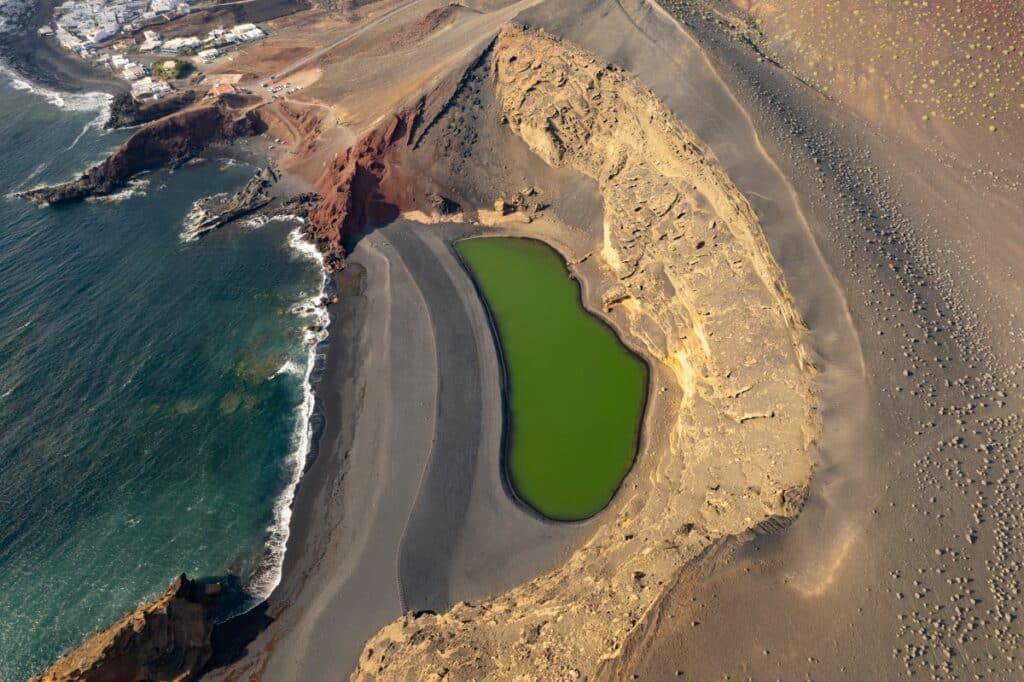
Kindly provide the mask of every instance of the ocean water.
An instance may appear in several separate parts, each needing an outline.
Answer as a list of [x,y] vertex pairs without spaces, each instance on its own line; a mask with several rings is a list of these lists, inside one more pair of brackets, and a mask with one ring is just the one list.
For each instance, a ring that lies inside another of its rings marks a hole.
[[305,445],[309,402],[306,386],[312,346],[309,326],[319,321],[308,305],[322,292],[323,276],[311,249],[296,249],[294,225],[273,222],[258,228],[228,227],[192,243],[179,238],[189,209],[200,196],[240,187],[254,169],[218,159],[150,175],[118,200],[42,209],[11,195],[17,189],[68,178],[103,157],[126,133],[105,133],[98,127],[98,97],[45,97],[12,84],[10,77],[0,77],[0,348],[0,681],[24,680],[92,632],[160,592],[182,571],[194,576],[238,575],[257,594],[266,594],[277,581],[290,498]]

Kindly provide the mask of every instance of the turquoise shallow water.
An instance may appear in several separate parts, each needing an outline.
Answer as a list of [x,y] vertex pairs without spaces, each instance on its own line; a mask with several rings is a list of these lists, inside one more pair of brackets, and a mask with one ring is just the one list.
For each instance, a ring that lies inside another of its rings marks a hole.
[[0,157],[0,577],[0,680],[25,680],[63,650],[163,589],[180,571],[196,577],[233,573],[264,591],[272,583],[276,561],[266,550],[276,502],[293,480],[297,433],[303,431],[304,370],[309,357],[304,328],[315,321],[294,308],[319,292],[322,277],[316,264],[288,247],[289,225],[270,224],[258,229],[227,228],[192,244],[179,241],[183,220],[195,198],[241,185],[253,169],[214,161],[148,176],[144,197],[42,210],[9,194],[23,185],[65,179],[100,158],[125,135],[105,133],[89,126],[97,111],[65,111],[26,91],[15,89],[0,75],[0,135],[6,151]]

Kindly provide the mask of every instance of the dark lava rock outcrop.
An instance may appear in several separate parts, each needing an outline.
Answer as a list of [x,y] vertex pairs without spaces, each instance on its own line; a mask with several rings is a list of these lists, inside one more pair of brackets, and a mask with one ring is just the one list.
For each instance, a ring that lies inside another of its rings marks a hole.
[[130,127],[150,122],[176,112],[196,102],[198,98],[198,92],[191,90],[182,90],[159,99],[141,102],[128,93],[120,93],[112,99],[109,117],[104,126],[109,129]]
[[125,141],[104,161],[85,172],[80,178],[63,184],[24,191],[18,194],[43,206],[78,201],[88,197],[108,195],[124,187],[132,176],[144,171],[163,166],[176,166],[186,161],[210,144],[258,134],[265,128],[257,110],[251,109],[240,113],[226,98],[216,102],[187,109],[152,122],[141,128]]
[[267,166],[256,173],[241,190],[232,194],[209,197],[200,201],[194,212],[193,221],[188,234],[189,239],[197,238],[224,225],[262,209],[273,201],[270,190],[280,177],[273,167]]
[[106,629],[92,635],[78,647],[60,658],[36,678],[39,682],[139,682],[153,680],[186,680],[194,678],[214,655],[211,640],[214,627],[213,618],[224,587],[218,583],[205,584],[189,580],[184,574],[175,580],[164,594],[149,604],[142,605]]

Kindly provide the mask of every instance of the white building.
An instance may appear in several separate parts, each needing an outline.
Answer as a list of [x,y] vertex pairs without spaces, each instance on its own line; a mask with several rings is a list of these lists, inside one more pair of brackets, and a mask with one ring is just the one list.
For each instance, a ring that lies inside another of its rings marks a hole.
[[146,70],[141,64],[131,63],[123,67],[122,74],[125,79],[129,81],[136,81],[146,76]]
[[195,49],[201,46],[201,41],[197,38],[192,36],[175,38],[164,41],[161,47],[162,51],[169,52],[179,53],[188,49]]
[[171,90],[169,85],[161,81],[153,79],[147,76],[134,82],[131,87],[132,94],[135,98],[152,97],[156,98],[165,94]]
[[224,36],[229,39],[233,38],[240,42],[247,42],[263,38],[267,35],[262,29],[251,23],[237,25]]
[[161,35],[153,31],[147,29],[144,33],[144,41],[139,46],[139,51],[151,51],[161,47],[163,41]]
[[[127,30],[137,30],[142,20],[156,17],[160,13],[187,13],[190,8],[187,0],[66,0],[54,10],[54,23],[58,36],[62,30],[78,41],[76,45],[101,43],[117,36]],[[68,49],[75,50],[76,43],[66,37],[61,43]],[[155,41],[148,41],[149,45],[156,46]]]
[[150,4],[151,10],[158,13],[178,10],[179,6],[183,4],[187,6],[188,4],[187,0],[153,0]]
[[211,48],[202,50],[197,53],[197,57],[204,63],[210,63],[217,59],[222,54],[220,50],[216,48]]

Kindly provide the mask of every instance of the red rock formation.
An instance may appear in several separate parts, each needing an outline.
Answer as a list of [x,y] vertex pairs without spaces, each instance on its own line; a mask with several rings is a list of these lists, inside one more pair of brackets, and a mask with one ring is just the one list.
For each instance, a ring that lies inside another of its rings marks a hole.
[[60,658],[35,679],[39,682],[138,682],[153,680],[185,680],[194,678],[213,655],[211,640],[215,605],[222,585],[194,583],[181,574],[162,596],[124,616],[110,627],[91,636],[77,648]]
[[409,195],[409,190],[397,177],[398,170],[395,161],[403,147],[412,144],[416,132],[422,120],[424,105],[423,100],[415,106],[391,117],[385,124],[365,135],[344,153],[339,154],[317,182],[315,188],[321,199],[319,205],[309,216],[306,229],[324,255],[326,267],[331,271],[343,266],[345,240],[357,236],[368,224],[386,222],[395,218],[407,202],[402,199]]

